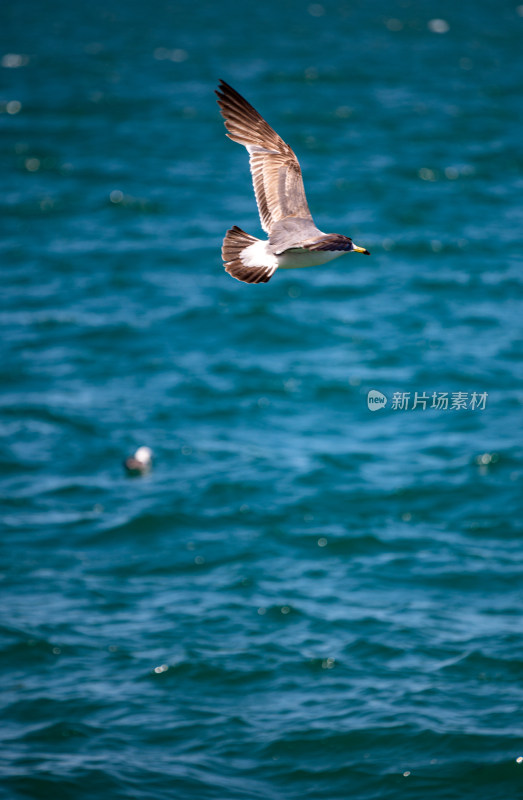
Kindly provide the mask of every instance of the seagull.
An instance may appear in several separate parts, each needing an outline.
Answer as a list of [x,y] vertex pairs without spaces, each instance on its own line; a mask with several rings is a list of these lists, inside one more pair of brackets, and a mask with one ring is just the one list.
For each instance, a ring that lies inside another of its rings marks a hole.
[[153,452],[148,446],[140,446],[132,456],[127,457],[124,462],[124,468],[128,474],[134,476],[146,474],[151,468]]
[[278,268],[298,268],[323,264],[349,252],[356,252],[370,255],[369,251],[353,243],[352,239],[341,234],[321,232],[315,225],[307,203],[299,162],[293,151],[246,100],[225,81],[220,80],[216,93],[229,138],[245,146],[249,154],[254,190],[262,227],[268,235],[268,240],[262,240],[252,236],[235,226],[228,230],[223,242],[222,253],[225,270],[233,277],[245,283],[267,283]]

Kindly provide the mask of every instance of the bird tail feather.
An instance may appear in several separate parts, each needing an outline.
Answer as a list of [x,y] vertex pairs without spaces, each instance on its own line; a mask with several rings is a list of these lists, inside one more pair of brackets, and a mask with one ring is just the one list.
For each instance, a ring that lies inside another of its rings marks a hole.
[[250,283],[265,283],[269,281],[276,268],[264,265],[249,265],[241,256],[247,248],[261,241],[261,240],[248,234],[237,226],[233,226],[227,232],[222,245],[222,255],[225,270],[233,277],[243,282]]

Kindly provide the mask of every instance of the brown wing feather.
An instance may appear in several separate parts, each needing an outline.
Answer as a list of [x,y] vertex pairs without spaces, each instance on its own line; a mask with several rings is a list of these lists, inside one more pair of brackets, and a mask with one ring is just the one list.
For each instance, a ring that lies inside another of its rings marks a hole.
[[258,208],[263,229],[269,234],[273,224],[287,217],[298,217],[312,220],[306,197],[299,163],[293,151],[244,98],[224,81],[220,81],[220,88],[216,91],[218,102],[228,133],[229,138],[247,147],[250,155],[250,165]]

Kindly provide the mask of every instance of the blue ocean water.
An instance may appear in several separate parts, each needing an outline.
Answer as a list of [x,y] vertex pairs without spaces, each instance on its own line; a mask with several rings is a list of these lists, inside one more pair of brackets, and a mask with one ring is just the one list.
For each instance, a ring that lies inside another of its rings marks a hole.
[[[523,7],[514,2],[272,2],[248,5],[115,2],[20,1],[1,8],[0,42],[2,350],[0,393],[2,445],[0,465],[2,625],[1,769],[3,797],[70,800],[202,799],[512,800],[523,796],[522,455],[521,319]],[[213,92],[220,77],[238,89],[297,151],[311,209],[319,228],[351,235],[372,257],[351,255],[324,267],[280,272],[265,286],[242,285],[224,273],[219,252],[224,231],[233,224],[261,236],[245,150],[227,139]],[[154,469],[136,480],[125,476],[121,461],[143,443],[154,450]],[[387,397],[386,408],[368,409],[371,389]]]

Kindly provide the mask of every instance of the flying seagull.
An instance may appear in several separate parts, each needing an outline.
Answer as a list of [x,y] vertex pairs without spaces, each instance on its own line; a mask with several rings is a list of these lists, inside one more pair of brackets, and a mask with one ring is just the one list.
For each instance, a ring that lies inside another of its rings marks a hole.
[[227,231],[222,248],[222,256],[226,271],[235,278],[246,283],[267,283],[278,268],[297,268],[323,264],[348,252],[370,253],[364,248],[355,245],[350,237],[335,233],[325,234],[315,226],[307,202],[299,162],[292,150],[245,99],[221,79],[219,88],[216,92],[221,113],[224,118],[229,138],[245,146],[249,154],[252,179],[262,227],[268,235],[268,241],[251,236],[235,225]]

